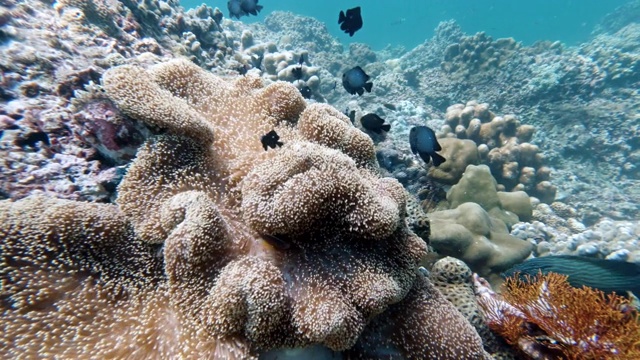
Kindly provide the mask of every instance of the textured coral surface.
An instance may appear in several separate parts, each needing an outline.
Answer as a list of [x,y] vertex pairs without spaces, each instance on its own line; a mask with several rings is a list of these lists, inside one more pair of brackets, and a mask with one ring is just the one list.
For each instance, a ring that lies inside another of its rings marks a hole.
[[[352,358],[375,358],[390,353],[409,359],[479,359],[488,357],[475,330],[415,268],[426,252],[425,242],[406,228],[406,192],[396,180],[378,177],[371,140],[339,112],[325,105],[306,106],[295,86],[278,82],[264,88],[260,79],[245,77],[225,82],[185,60],[176,60],[147,69],[131,66],[116,67],[104,76],[104,87],[109,97],[126,115],[166,130],[166,134],[153,138],[141,148],[119,188],[118,205],[95,205],[31,197],[18,202],[4,201],[0,229],[5,240],[1,247],[3,325],[3,356],[12,358],[37,352],[73,357],[122,357],[127,352],[131,358],[252,358],[264,351],[317,344],[336,351],[348,350]],[[259,136],[276,128],[284,146],[264,152]]]

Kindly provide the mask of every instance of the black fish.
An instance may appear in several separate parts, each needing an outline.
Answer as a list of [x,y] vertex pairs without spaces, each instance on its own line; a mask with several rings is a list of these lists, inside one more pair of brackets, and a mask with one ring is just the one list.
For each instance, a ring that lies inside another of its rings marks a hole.
[[355,110],[351,110],[351,111],[346,110],[344,114],[349,117],[350,120],[353,125],[355,122],[355,118],[356,112]]
[[437,151],[443,150],[438,142],[434,131],[430,128],[426,126],[415,126],[410,131],[410,139],[409,139],[411,150],[414,154],[418,154],[427,164],[432,159],[435,166],[438,166],[447,160],[435,152]]
[[301,54],[299,59],[298,64],[301,65],[304,63],[304,56],[305,55]]
[[303,87],[299,89],[300,93],[302,94],[303,98],[307,99],[311,99],[312,93],[311,88],[308,86],[303,86]]
[[357,93],[360,97],[364,92],[364,91],[371,92],[372,87],[373,83],[369,82],[370,78],[363,70],[360,66],[357,66],[345,72],[342,77],[342,82],[343,86],[347,92],[353,95]]
[[384,103],[383,106],[388,109],[395,111],[397,110],[396,106],[392,104],[386,103]]
[[276,132],[275,130],[271,130],[271,131],[261,137],[261,142],[265,151],[267,151],[267,147],[274,148],[277,146],[280,147],[285,144],[279,141],[279,136]]
[[567,275],[569,284],[574,287],[580,288],[584,285],[593,288],[598,289],[608,294],[614,292],[622,296],[626,296],[628,291],[640,295],[640,264],[621,261],[566,255],[540,257],[531,259],[513,267],[502,274],[503,277],[511,277],[518,273],[520,278],[524,280],[526,275],[535,276],[540,272],[544,274],[551,272]]
[[246,75],[249,69],[250,69],[249,65],[247,65],[246,64],[238,67],[237,70],[240,75]]
[[248,16],[249,14],[256,15],[263,7],[257,4],[259,0],[229,0],[228,3],[229,17],[232,18],[235,16],[238,20],[242,16]]
[[381,118],[377,115],[372,113],[370,113],[361,117],[360,121],[361,121],[363,127],[368,130],[379,134],[383,131],[388,132],[390,129],[390,124],[384,124],[385,120]]
[[342,11],[340,11],[338,24],[340,24],[340,29],[352,36],[358,30],[362,28],[363,22],[361,15],[361,9],[359,6],[354,8],[346,10],[346,14]]
[[292,69],[292,73],[295,79],[299,80],[300,79],[303,77],[302,67],[300,65],[299,67],[295,67]]
[[14,140],[15,145],[22,147],[28,146],[30,147],[34,147],[40,142],[48,146],[50,145],[50,141],[48,135],[44,132],[32,132],[24,137],[19,137]]

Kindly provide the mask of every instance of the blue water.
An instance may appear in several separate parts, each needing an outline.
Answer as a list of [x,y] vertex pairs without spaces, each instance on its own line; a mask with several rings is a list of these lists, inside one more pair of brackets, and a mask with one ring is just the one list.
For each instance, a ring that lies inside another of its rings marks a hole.
[[[587,40],[594,26],[606,14],[628,1],[625,0],[435,0],[353,1],[349,0],[262,0],[258,3],[265,7],[259,17],[243,17],[240,21],[247,22],[262,21],[271,11],[282,10],[313,17],[326,23],[330,32],[344,44],[352,42],[363,42],[378,50],[390,44],[395,46],[399,45],[411,49],[432,36],[433,30],[440,21],[455,19],[466,33],[473,34],[479,31],[484,31],[495,38],[511,37],[528,45],[539,40],[557,40],[569,45],[573,45]],[[364,25],[352,38],[340,31],[337,22],[339,11],[361,5]],[[219,7],[228,17],[227,0],[206,2],[208,6]],[[185,8],[195,7],[203,2],[196,0],[186,0],[181,2]]]

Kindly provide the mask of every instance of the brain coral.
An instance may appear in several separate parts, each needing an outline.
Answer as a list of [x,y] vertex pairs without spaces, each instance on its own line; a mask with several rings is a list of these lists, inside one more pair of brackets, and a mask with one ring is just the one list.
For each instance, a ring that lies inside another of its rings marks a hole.
[[[393,353],[408,359],[488,359],[475,329],[415,269],[426,252],[425,242],[406,228],[405,191],[397,181],[377,176],[373,146],[368,136],[352,127],[347,117],[325,105],[307,105],[293,85],[279,82],[264,87],[260,79],[245,77],[232,81],[220,79],[183,60],[175,60],[147,70],[129,65],[109,70],[103,77],[105,92],[126,115],[165,129],[167,133],[150,140],[140,150],[119,188],[118,205],[95,205],[36,198],[0,203],[0,233],[5,240],[1,245],[2,313],[2,357],[12,358],[42,354],[72,358],[175,358],[254,359],[266,351],[272,355],[285,348],[329,348],[355,358],[378,358]],[[259,137],[274,128],[285,146],[264,152]]]
[[506,343],[491,331],[486,323],[482,313],[476,300],[473,281],[473,273],[469,267],[461,260],[451,257],[444,257],[436,262],[432,267],[430,271],[429,277],[433,284],[470,322],[476,329],[482,338],[486,350],[491,353],[494,359],[515,359],[515,355],[510,350]]

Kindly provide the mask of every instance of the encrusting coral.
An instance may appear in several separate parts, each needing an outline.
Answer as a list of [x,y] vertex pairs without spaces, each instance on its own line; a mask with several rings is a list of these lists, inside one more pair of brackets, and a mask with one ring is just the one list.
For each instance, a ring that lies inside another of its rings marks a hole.
[[[0,249],[2,256],[2,343],[2,357],[14,358],[38,352],[75,358],[104,357],[250,359],[281,349],[324,346],[354,358],[375,358],[392,354],[408,359],[489,359],[475,330],[416,269],[427,250],[426,244],[406,227],[406,193],[396,180],[377,176],[373,145],[368,136],[352,127],[348,118],[326,105],[307,105],[294,85],[278,82],[264,87],[261,80],[246,76],[227,82],[184,60],[176,60],[147,69],[124,65],[107,71],[103,79],[107,95],[126,115],[168,131],[143,145],[119,187],[118,206],[84,204],[35,198],[1,203],[0,230],[5,240]],[[275,128],[285,145],[264,152],[259,137]],[[29,280],[46,293],[30,296]]]
[[534,359],[640,359],[640,326],[636,309],[624,297],[614,294],[606,295],[601,291],[587,287],[573,288],[567,281],[567,276],[554,273],[548,273],[522,279],[518,278],[507,278],[503,292],[500,296],[491,291],[487,284],[479,278],[474,279],[478,294],[478,300],[488,325],[527,358]]

